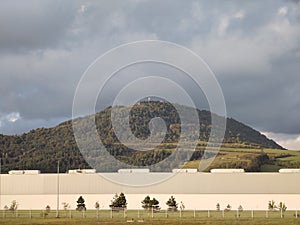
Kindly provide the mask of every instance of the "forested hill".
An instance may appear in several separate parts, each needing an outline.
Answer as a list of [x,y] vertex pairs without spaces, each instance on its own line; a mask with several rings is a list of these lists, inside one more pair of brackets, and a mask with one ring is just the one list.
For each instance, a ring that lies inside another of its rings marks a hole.
[[[55,172],[57,161],[60,160],[60,167],[62,172],[72,169],[79,168],[89,168],[77,147],[73,134],[72,125],[71,121],[67,121],[52,128],[40,128],[21,135],[8,136],[6,135],[0,135],[0,145],[2,172],[6,172],[13,169],[38,169],[45,173],[48,172]],[[145,138],[149,135],[148,122],[155,117],[161,117],[165,122],[167,126],[167,133],[162,144],[152,151],[136,153],[119,142],[115,135],[110,121],[111,107],[108,108],[96,114],[96,123],[98,131],[102,141],[111,155],[133,165],[138,166],[150,165],[163,159],[169,155],[171,151],[175,149],[180,135],[180,119],[174,107],[170,104],[162,102],[144,102],[134,106],[131,111],[130,118],[131,130],[136,137]],[[279,150],[283,148],[257,131],[233,119],[227,119],[227,127],[223,146],[229,147],[246,148],[271,148]],[[211,116],[209,111],[198,110],[200,121],[200,134],[198,147],[191,160],[195,160],[201,158],[205,144],[209,137]],[[120,117],[123,115],[121,111]]]

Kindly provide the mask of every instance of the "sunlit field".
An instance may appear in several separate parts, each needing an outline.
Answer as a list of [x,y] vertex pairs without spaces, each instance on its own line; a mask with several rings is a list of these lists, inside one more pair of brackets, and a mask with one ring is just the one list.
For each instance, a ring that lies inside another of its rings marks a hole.
[[[243,165],[249,164],[253,159],[263,153],[268,155],[270,163],[261,165],[259,169],[258,167],[258,171],[263,172],[277,172],[281,168],[300,168],[300,151],[283,150],[273,149],[254,149],[225,147],[222,147],[219,153],[216,157],[212,163],[205,171],[208,172],[214,168],[237,168],[236,162],[243,163]],[[187,168],[198,168],[199,166],[200,160],[189,161],[185,166]]]
[[209,224],[213,225],[224,224],[250,224],[270,224],[274,225],[279,224],[300,224],[299,213],[294,211],[287,211],[281,214],[279,211],[248,211],[238,212],[233,210],[228,212],[218,211],[183,211],[171,212],[163,210],[159,212],[131,210],[126,211],[112,212],[109,210],[101,210],[98,212],[95,210],[89,210],[85,212],[71,211],[61,211],[57,219],[55,210],[51,210],[48,214],[44,211],[25,211],[19,211],[14,213],[10,212],[2,212],[2,215],[0,219],[0,224],[34,224],[75,225],[83,224],[87,225],[98,224],[176,224]]

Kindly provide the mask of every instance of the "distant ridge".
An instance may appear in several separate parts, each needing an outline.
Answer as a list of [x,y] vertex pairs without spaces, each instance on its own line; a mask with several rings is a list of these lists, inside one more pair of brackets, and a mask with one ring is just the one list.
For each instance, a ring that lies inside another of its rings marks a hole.
[[[62,172],[72,169],[79,168],[89,168],[77,147],[73,134],[72,125],[72,121],[66,121],[52,128],[39,128],[24,134],[11,136],[5,135],[0,135],[0,145],[2,172],[6,172],[13,169],[38,169],[44,172],[55,172],[57,162],[59,159]],[[166,102],[142,102],[134,106],[131,111],[130,119],[132,124],[131,129],[135,136],[141,138],[145,138],[149,135],[148,122],[154,117],[158,116],[165,120],[168,129],[165,139],[161,145],[156,149],[144,154],[138,153],[133,155],[131,150],[121,144],[114,134],[110,120],[111,106],[96,114],[96,122],[98,131],[102,141],[107,148],[111,155],[119,159],[137,166],[150,165],[153,161],[159,161],[168,156],[175,147],[180,135],[180,120],[174,106]],[[254,148],[258,149],[269,148],[281,150],[284,148],[252,128],[231,118],[227,119],[227,127],[223,145],[226,147],[241,148]],[[200,119],[201,124],[199,142],[197,149],[192,158],[194,160],[201,158],[205,144],[209,137],[211,117],[209,111],[202,110],[198,110],[198,114]],[[190,107],[180,106],[188,109]]]

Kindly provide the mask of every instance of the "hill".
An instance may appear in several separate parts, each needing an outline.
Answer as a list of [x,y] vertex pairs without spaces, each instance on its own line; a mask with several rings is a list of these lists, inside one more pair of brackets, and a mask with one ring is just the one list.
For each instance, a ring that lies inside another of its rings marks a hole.
[[[41,128],[19,135],[8,136],[6,135],[0,135],[0,145],[2,172],[6,172],[12,169],[38,169],[44,172],[55,172],[57,162],[59,159],[62,172],[72,169],[79,168],[89,168],[81,154],[76,144],[72,128],[72,121],[66,121],[53,128]],[[136,166],[145,166],[161,160],[168,156],[176,147],[180,133],[180,119],[175,109],[171,104],[164,102],[143,102],[134,106],[131,111],[130,120],[131,130],[136,137],[145,138],[150,134],[148,126],[149,121],[155,117],[161,117],[165,122],[167,126],[167,132],[164,140],[157,148],[146,152],[134,151],[121,144],[115,135],[110,121],[111,107],[108,108],[96,114],[96,123],[98,132],[103,143],[111,155],[123,161]],[[227,126],[223,146],[224,148],[245,149],[255,149],[261,151],[266,148],[270,149],[283,150],[281,146],[250,127],[243,124],[231,118],[227,119]],[[200,132],[199,143],[190,161],[197,161],[202,157],[204,148],[209,137],[211,119],[210,112],[203,110],[198,110],[198,114],[200,119]],[[263,153],[259,155],[261,163],[265,163],[266,158]],[[246,165],[249,171],[259,171],[258,167],[253,169],[252,165]],[[119,117],[123,115],[121,109]],[[106,171],[110,171],[109,164]],[[250,161],[258,160],[256,158]]]

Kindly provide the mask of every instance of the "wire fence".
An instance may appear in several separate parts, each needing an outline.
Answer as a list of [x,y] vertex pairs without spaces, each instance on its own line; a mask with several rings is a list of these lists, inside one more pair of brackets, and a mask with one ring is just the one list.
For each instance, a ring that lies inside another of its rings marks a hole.
[[68,210],[61,210],[58,212],[55,210],[18,210],[14,211],[4,210],[0,211],[1,212],[0,219],[11,218],[44,218],[44,219],[57,217],[62,218],[87,218],[91,219],[94,218],[98,219],[105,218],[112,218],[110,219],[119,218],[117,219],[125,218],[135,220],[137,219],[140,220],[152,218],[152,219],[173,218],[183,218],[189,219],[196,218],[237,218],[235,219],[244,218],[289,218],[300,218],[300,213],[296,210],[281,211],[248,210],[228,210],[230,211],[222,210],[182,210],[174,211],[162,210],[158,211],[148,210],[128,210],[88,210],[84,211]]

